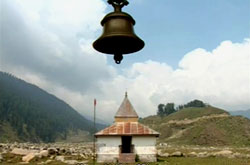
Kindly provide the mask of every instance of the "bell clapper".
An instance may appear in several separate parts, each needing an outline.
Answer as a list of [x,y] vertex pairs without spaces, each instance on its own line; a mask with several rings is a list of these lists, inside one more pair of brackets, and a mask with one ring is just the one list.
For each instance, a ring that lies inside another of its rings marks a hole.
[[123,55],[121,53],[117,53],[113,55],[115,56],[113,57],[116,64],[120,64],[123,58]]

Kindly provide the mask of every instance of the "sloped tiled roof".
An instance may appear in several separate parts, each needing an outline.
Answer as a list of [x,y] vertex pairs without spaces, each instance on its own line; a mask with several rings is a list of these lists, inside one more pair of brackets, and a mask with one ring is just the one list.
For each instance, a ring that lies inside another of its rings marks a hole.
[[121,118],[119,117],[126,118],[138,118],[138,116],[132,105],[129,100],[127,96],[127,92],[125,96],[125,97],[115,116],[115,118],[117,117]]
[[148,136],[146,135],[155,136],[159,137],[159,133],[151,129],[144,125],[137,122],[118,122],[116,123],[115,123],[109,127],[106,128],[96,133],[95,136],[113,136],[130,135],[141,135]]

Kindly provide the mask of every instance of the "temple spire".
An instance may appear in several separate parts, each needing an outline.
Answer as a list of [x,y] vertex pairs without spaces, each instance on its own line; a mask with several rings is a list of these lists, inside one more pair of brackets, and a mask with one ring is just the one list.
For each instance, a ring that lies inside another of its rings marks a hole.
[[115,122],[137,122],[138,120],[138,116],[132,105],[129,100],[128,97],[127,90],[125,93],[125,97],[117,112],[115,116]]

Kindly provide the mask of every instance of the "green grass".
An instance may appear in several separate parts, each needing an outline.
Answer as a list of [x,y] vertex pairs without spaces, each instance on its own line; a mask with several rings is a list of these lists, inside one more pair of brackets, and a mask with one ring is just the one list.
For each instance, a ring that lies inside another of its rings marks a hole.
[[[130,165],[250,165],[250,159],[237,158],[233,159],[225,158],[187,158],[181,157],[183,158],[160,158],[159,157],[158,162],[152,163],[147,163],[141,162],[129,164]],[[98,165],[116,165],[114,164],[107,163],[105,164],[95,164]],[[128,165],[127,163],[126,165]]]
[[[194,152],[198,155],[200,153],[206,153],[207,156],[212,159],[220,159],[220,158],[212,156],[213,153],[220,152],[218,151],[228,150],[233,152],[234,154],[237,153],[241,154],[242,155],[234,158],[245,158],[246,154],[250,154],[250,148],[248,147],[242,147],[244,148],[238,147],[207,147],[187,146],[183,146],[174,145],[166,147],[158,146],[157,148],[158,152],[160,149],[161,153],[167,153],[171,154],[177,151],[180,151],[184,155],[188,155],[192,152]],[[189,157],[184,157],[187,158],[191,158]],[[211,156],[209,156],[210,154]]]
[[243,159],[237,158],[233,159],[227,158],[168,158],[164,159],[160,159],[160,161],[165,161],[161,163],[162,162],[157,163],[160,165],[250,165],[250,159]]
[[[15,155],[11,153],[4,153],[6,154],[2,154],[2,155],[4,159],[4,161],[2,162],[0,162],[1,165],[15,165],[20,164],[21,161],[22,163],[22,156],[18,155]],[[47,157],[45,158],[35,158],[28,164],[31,165],[37,165],[38,163],[45,162],[50,159]],[[78,155],[72,155],[66,156],[64,155],[65,160],[76,160],[80,162],[83,161],[85,161],[85,159],[83,159]],[[60,161],[53,160],[47,165],[67,165],[67,164]]]
[[[203,158],[183,157],[172,157],[168,158],[158,158],[158,162],[152,163],[146,163],[140,162],[142,163],[135,163],[130,165],[250,165],[250,159],[242,158],[232,158],[234,159],[226,158],[221,158],[213,157]],[[1,165],[15,165],[19,164],[20,161],[21,163],[21,156],[17,156],[12,154],[5,154],[3,155],[5,160],[4,162],[1,162]],[[40,162],[44,162],[49,159],[48,158],[44,158],[42,159],[38,159],[33,161],[28,165],[35,165],[39,163]],[[66,165],[66,164],[59,161],[52,160],[54,161],[51,162],[47,164],[52,165]],[[105,164],[106,165],[113,165],[115,164],[109,163],[105,163]],[[90,159],[89,164],[93,164]],[[96,162],[96,165],[104,165],[104,164],[98,164]]]
[[250,135],[248,131],[250,130],[250,122],[248,119],[240,117],[231,117],[230,115],[230,117],[214,119],[210,119],[202,121],[200,121],[192,125],[189,130],[184,133],[183,136],[177,139],[173,139],[174,141],[178,141],[182,143],[189,144],[194,144],[212,146],[231,146],[250,146]]

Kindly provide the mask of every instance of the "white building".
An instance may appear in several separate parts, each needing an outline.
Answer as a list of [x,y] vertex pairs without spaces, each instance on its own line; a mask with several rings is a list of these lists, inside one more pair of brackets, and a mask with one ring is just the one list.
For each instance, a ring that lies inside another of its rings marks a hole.
[[156,162],[156,157],[157,151],[155,146],[156,144],[156,139],[159,135],[159,133],[138,122],[138,116],[136,112],[128,99],[126,94],[124,99],[122,103],[115,116],[115,120],[114,124],[106,128],[95,134],[97,141],[97,162],[109,162],[130,163],[135,162],[136,158],[143,162]]

